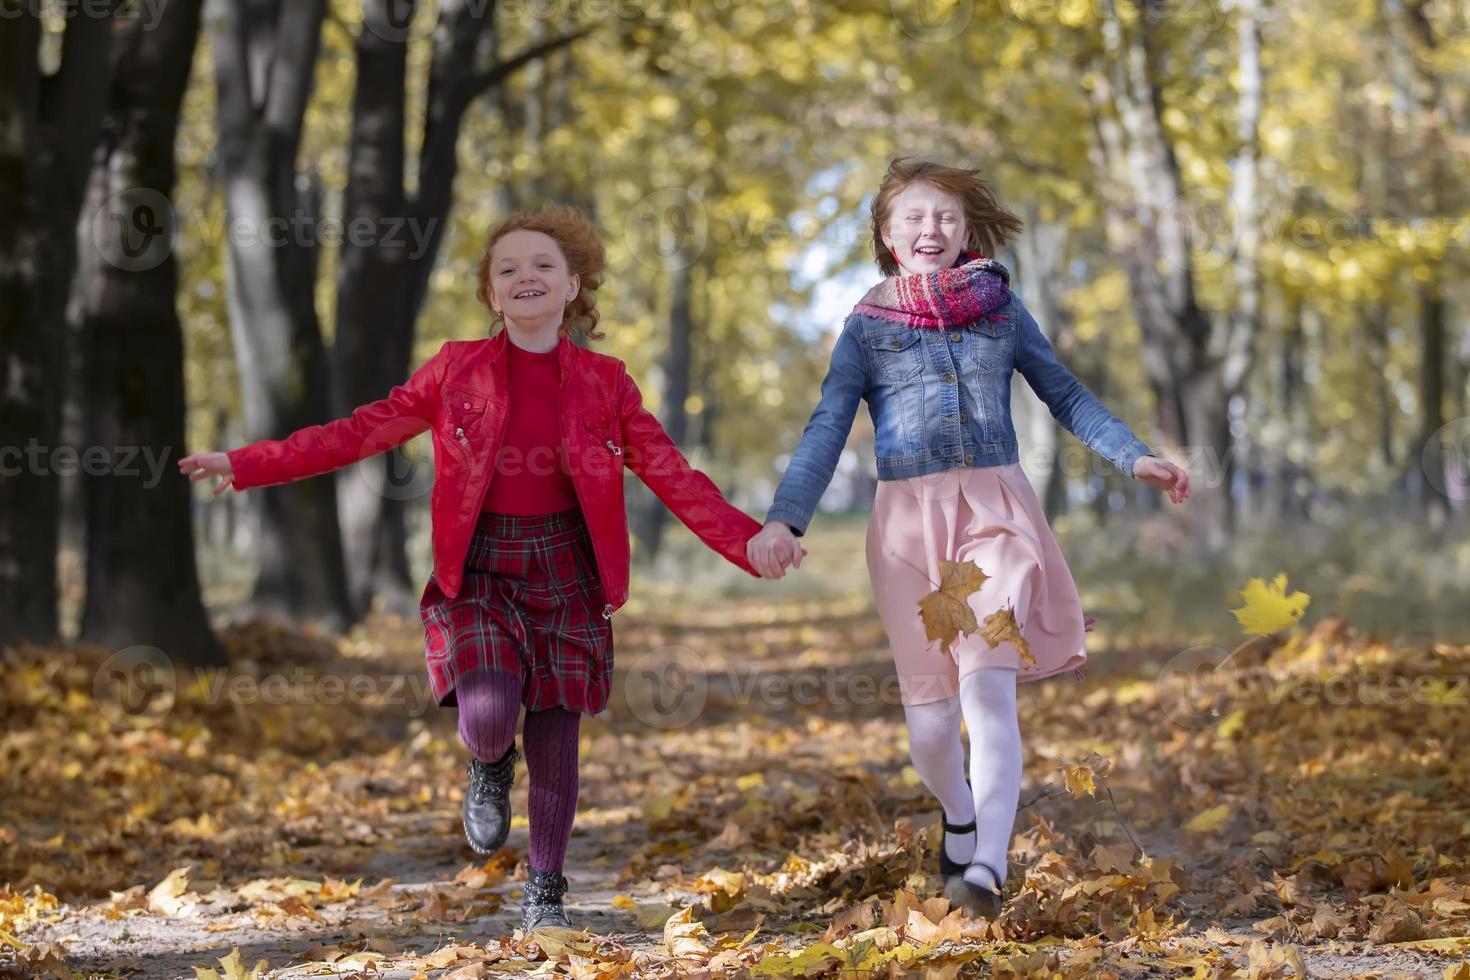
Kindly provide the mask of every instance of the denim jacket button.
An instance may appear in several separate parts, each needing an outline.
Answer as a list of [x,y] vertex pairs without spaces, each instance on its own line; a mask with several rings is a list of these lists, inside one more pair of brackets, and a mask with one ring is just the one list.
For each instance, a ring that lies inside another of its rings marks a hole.
[[943,382],[951,384],[955,382],[955,377],[954,373],[950,372],[943,375]]
[[961,334],[957,332],[951,332],[950,337],[951,341],[959,341],[961,338]]
[[961,413],[959,416],[959,420],[962,424],[967,421],[967,417],[966,413]]
[[966,464],[972,463],[973,459],[972,454],[966,454],[964,458]]

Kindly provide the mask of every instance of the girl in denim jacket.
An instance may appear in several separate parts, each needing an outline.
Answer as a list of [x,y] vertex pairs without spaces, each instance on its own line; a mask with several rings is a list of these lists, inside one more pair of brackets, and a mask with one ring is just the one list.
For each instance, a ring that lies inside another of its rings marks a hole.
[[[868,528],[866,554],[878,612],[890,639],[915,769],[943,806],[940,870],[948,898],[974,915],[994,916],[1000,911],[1009,841],[1022,777],[1022,751],[1016,706],[1016,685],[1078,668],[1086,659],[1082,608],[1076,587],[1032,487],[1021,469],[1009,402],[1011,374],[1018,370],[1060,423],[1118,469],[1182,502],[1191,492],[1185,471],[1157,457],[1056,359],[1051,345],[1009,286],[1008,272],[989,257],[1021,231],[1021,219],[1001,207],[976,171],[900,159],[892,162],[872,206],[876,260],[887,279],[871,290],[845,320],[815,409],[782,479],[762,530],[748,545],[750,562],[766,577],[779,578],[787,564],[801,564],[798,544],[833,474],[861,399],[867,401],[874,425],[879,484]],[[978,624],[1006,625],[1013,616],[1019,643],[1004,639],[992,646],[980,630],[961,634],[950,648],[928,638],[919,601],[944,581],[939,561],[977,564],[987,578],[968,599]],[[968,780],[960,734],[961,716],[972,738]]]

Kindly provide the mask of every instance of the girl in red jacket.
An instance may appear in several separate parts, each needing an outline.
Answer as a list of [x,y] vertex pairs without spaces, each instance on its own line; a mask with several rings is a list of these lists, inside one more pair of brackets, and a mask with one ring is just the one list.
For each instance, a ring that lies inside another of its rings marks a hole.
[[622,361],[573,343],[573,334],[600,340],[595,291],[602,281],[605,253],[595,225],[574,207],[550,206],[536,213],[518,212],[490,231],[478,271],[478,295],[504,328],[489,339],[450,342],[385,399],[360,407],[350,417],[230,451],[193,454],[179,462],[193,480],[219,476],[215,494],[323,474],[401,444],[426,429],[431,432],[435,463],[431,505],[434,569],[421,600],[430,686],[440,706],[457,705],[459,732],[470,752],[463,809],[465,836],[476,852],[490,853],[504,845],[510,826],[508,795],[519,754],[513,741],[520,707],[525,705],[524,740],[529,775],[530,845],[522,927],[569,926],[561,901],[568,883],[561,874],[577,803],[580,716],[602,712],[607,705],[613,662],[612,613],[628,599],[629,547],[623,488],[624,466],[633,471],[705,544],[754,576],[745,546],[761,525],[729,504],[709,477],[691,467],[642,400]]

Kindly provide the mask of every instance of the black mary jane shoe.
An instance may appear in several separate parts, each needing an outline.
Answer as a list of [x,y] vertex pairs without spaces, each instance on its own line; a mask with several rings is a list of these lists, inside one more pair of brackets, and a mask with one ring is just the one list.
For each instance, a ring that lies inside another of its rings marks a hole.
[[472,757],[467,767],[467,782],[462,809],[465,838],[473,850],[482,855],[494,853],[504,845],[509,833],[511,821],[509,792],[513,782],[515,767],[521,755],[513,743],[503,758],[495,763],[487,763]]
[[[940,874],[946,883],[951,878],[962,875],[969,865],[964,862],[958,862],[951,860],[948,856],[945,837],[951,833],[956,835],[977,832],[977,825],[974,819],[966,824],[953,824],[944,819],[943,811],[941,811],[941,823],[943,832],[939,849],[939,860]],[[965,780],[968,788],[972,783],[968,775]]]
[[948,857],[946,839],[949,834],[961,835],[978,831],[976,821],[972,820],[965,824],[953,824],[941,818],[941,823],[943,831],[939,849],[939,862],[940,874],[947,886],[950,879],[963,875],[968,866],[967,862],[955,861]]
[[557,870],[542,871],[534,868],[528,868],[528,880],[523,890],[522,927],[527,932],[544,927],[571,928],[562,900],[568,885],[566,878]]
[[987,864],[976,862],[988,871],[995,884],[987,887],[973,884],[960,875],[946,880],[945,895],[953,906],[963,908],[969,916],[990,919],[998,917],[1001,911],[1004,896],[1000,883],[1000,876]]

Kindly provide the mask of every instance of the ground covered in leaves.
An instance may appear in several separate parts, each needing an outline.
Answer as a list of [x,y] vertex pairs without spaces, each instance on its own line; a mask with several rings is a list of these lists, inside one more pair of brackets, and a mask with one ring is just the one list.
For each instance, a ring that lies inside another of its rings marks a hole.
[[[1470,647],[1381,644],[1330,617],[1242,647],[1217,669],[1180,671],[1199,658],[1178,648],[1118,649],[1101,623],[1085,680],[1053,678],[1020,689],[1026,771],[1002,918],[979,922],[947,907],[937,880],[938,808],[911,768],[881,629],[865,601],[763,600],[617,617],[619,677],[611,709],[583,726],[581,801],[567,869],[574,931],[522,935],[516,927],[527,837],[522,815],[505,850],[483,861],[464,845],[458,816],[466,757],[449,712],[424,703],[419,624],[383,618],[347,638],[315,637],[256,626],[229,631],[230,669],[203,675],[177,664],[171,680],[142,693],[111,685],[107,650],[11,649],[0,666],[0,974],[121,977],[486,976],[516,973],[583,977],[862,976],[1135,977],[1419,976],[1470,979],[1470,757],[1466,722]],[[323,677],[366,678],[357,696],[323,695]],[[525,814],[524,762],[511,800]]]

